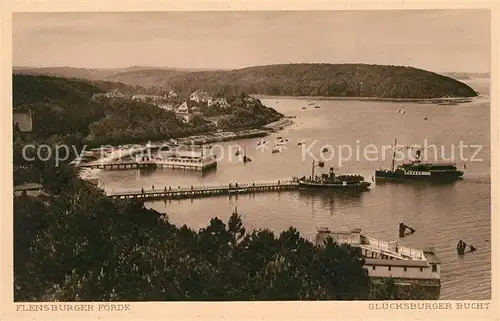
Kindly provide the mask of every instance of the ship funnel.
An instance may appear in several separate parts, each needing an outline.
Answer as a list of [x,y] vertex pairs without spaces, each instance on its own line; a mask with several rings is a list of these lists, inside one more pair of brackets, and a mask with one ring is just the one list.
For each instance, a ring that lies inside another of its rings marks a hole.
[[421,152],[422,151],[418,150],[417,149],[415,157],[416,161],[420,161],[421,156]]

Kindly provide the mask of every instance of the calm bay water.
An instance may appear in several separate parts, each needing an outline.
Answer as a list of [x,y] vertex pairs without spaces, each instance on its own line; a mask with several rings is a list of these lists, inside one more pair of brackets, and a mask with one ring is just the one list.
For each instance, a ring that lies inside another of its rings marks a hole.
[[[391,150],[380,156],[382,145],[392,145],[396,136],[400,144],[436,144],[439,156],[450,157],[453,148],[457,159],[459,155],[459,143],[483,146],[475,157],[483,161],[468,161],[464,180],[450,185],[408,184],[374,184],[371,190],[359,196],[341,196],[326,192],[318,193],[299,191],[175,201],[151,201],[146,205],[160,212],[167,213],[171,222],[178,225],[186,224],[196,229],[206,226],[211,218],[217,216],[226,222],[236,205],[247,229],[268,228],[278,233],[290,226],[296,227],[304,237],[313,240],[318,226],[326,226],[336,229],[361,227],[364,234],[390,241],[398,239],[398,222],[403,222],[416,229],[417,233],[404,239],[402,243],[414,247],[434,247],[441,260],[441,299],[487,299],[491,298],[490,189],[490,129],[489,78],[466,81],[482,95],[471,102],[453,106],[415,103],[327,100],[315,100],[322,108],[300,108],[309,104],[307,100],[288,98],[261,99],[264,104],[290,116],[297,116],[296,123],[280,132],[264,138],[270,144],[278,135],[289,139],[281,153],[272,154],[270,150],[257,150],[259,138],[223,143],[224,158],[220,161],[217,170],[204,174],[163,169],[148,171],[128,170],[103,172],[99,174],[106,190],[134,189],[170,186],[208,185],[289,179],[293,176],[309,175],[311,171],[311,157],[302,157],[303,147],[296,144],[304,139],[308,145],[317,139],[315,147],[311,149],[313,154],[319,156],[321,147],[325,143],[331,145],[337,154],[339,145],[350,145],[354,154],[358,145],[361,157],[339,163],[338,155],[327,161],[327,166],[334,166],[339,172],[360,173],[370,181],[376,168],[391,166]],[[236,143],[246,148],[247,154],[254,161],[244,164],[227,149]],[[479,249],[459,259],[455,247],[459,238]],[[363,159],[363,150],[367,144],[373,144],[379,148],[378,160]],[[469,159],[477,148],[464,148],[464,156]],[[462,168],[464,161],[456,160],[458,166]],[[404,108],[405,114],[398,113],[399,108]]]

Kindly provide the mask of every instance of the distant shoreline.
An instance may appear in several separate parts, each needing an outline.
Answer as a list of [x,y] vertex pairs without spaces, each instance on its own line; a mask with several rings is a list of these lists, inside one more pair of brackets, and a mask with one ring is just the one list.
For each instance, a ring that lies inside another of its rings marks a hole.
[[359,97],[319,96],[286,96],[274,95],[252,94],[251,96],[258,99],[288,99],[311,100],[346,100],[369,101],[374,101],[397,102],[430,102],[428,103],[437,102],[446,102],[451,101],[459,103],[462,102],[468,102],[479,96],[471,97],[451,97],[429,98],[393,98],[371,97]]

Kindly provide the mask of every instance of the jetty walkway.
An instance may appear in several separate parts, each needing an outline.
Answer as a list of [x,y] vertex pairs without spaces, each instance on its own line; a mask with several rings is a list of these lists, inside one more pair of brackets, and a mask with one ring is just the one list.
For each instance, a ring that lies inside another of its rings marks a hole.
[[126,169],[145,168],[158,167],[155,161],[140,161],[142,162],[134,161],[115,161],[113,162],[93,162],[89,163],[79,164],[78,167],[83,168],[100,169],[109,170]]
[[120,199],[164,199],[168,200],[173,199],[186,199],[208,197],[222,195],[250,194],[255,193],[294,190],[299,188],[298,182],[293,181],[276,181],[272,182],[259,182],[244,184],[231,184],[215,186],[195,186],[183,187],[161,186],[161,187],[136,190],[108,191],[106,195],[113,198]]

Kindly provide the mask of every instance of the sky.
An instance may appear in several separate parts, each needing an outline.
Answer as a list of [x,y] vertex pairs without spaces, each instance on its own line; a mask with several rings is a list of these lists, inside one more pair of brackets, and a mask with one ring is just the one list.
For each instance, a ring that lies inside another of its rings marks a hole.
[[47,67],[64,66],[91,68],[119,68],[133,66],[147,66],[204,69],[233,69],[252,66],[285,63],[364,63],[411,66],[437,72],[488,72],[490,68],[490,13],[486,10],[421,10],[385,11],[319,11],[187,12],[17,13],[13,13],[13,66]]

